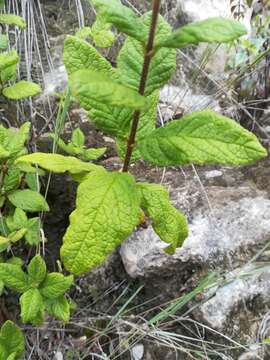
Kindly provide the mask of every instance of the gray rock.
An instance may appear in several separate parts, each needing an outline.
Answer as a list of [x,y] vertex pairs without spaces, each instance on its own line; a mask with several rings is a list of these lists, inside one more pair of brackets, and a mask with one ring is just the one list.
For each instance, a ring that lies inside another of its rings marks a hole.
[[[121,246],[121,254],[125,267],[131,277],[145,277],[166,271],[167,267],[172,269],[175,265],[183,267],[186,263],[210,269],[214,266],[220,269],[232,268],[244,263],[250,256],[254,249],[258,249],[258,245],[267,243],[270,235],[270,201],[264,192],[257,191],[247,185],[236,188],[231,187],[225,188],[215,186],[204,189],[206,190],[211,207],[210,211],[207,204],[199,204],[200,192],[196,191],[189,195],[191,202],[184,209],[189,217],[189,236],[182,247],[177,250],[174,256],[167,255],[163,250],[166,245],[160,240],[151,227],[138,231]],[[175,206],[183,209],[183,198],[187,200],[189,189],[171,189],[172,198],[176,199]]]

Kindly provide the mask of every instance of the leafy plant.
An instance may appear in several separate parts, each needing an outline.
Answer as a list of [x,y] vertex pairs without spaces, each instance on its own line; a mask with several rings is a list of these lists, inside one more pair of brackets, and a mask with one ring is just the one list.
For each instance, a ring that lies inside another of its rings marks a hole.
[[[2,31],[3,27],[1,27],[0,40],[0,93],[5,97],[12,100],[18,100],[27,98],[27,97],[36,95],[40,93],[41,89],[39,85],[32,82],[23,80],[16,82],[17,66],[19,62],[19,56],[16,50],[8,50],[9,46],[9,39],[7,34]],[[15,26],[22,30],[25,29],[26,25],[25,21],[20,17],[12,14],[8,14],[0,13],[0,24],[3,25]],[[0,9],[5,5],[0,3]]]
[[85,137],[82,131],[78,128],[72,132],[71,142],[70,140],[70,142],[66,144],[63,140],[54,134],[51,134],[51,136],[56,142],[60,149],[67,153],[68,154],[77,157],[82,160],[87,161],[96,160],[100,157],[106,152],[106,148],[92,149],[87,149],[85,145]]
[[0,333],[0,360],[15,360],[19,358],[24,352],[24,338],[22,332],[19,327],[17,327],[14,323],[10,321],[6,321],[2,327]]
[[[16,166],[37,165],[46,170],[61,173],[68,171],[79,183],[75,210],[70,217],[70,225],[67,230],[61,250],[61,257],[67,270],[77,275],[87,271],[101,264],[112,251],[127,238],[146,216],[150,218],[154,229],[163,241],[168,243],[167,252],[172,253],[181,246],[188,234],[186,216],[171,205],[167,191],[164,187],[153,184],[137,183],[135,178],[129,173],[130,165],[141,158],[157,166],[175,166],[189,164],[216,164],[237,165],[248,164],[266,156],[266,151],[260,144],[255,136],[230,119],[208,110],[186,115],[180,120],[173,121],[162,128],[156,129],[156,111],[161,87],[169,81],[176,68],[176,49],[198,44],[202,42],[211,43],[230,43],[246,33],[245,28],[236,21],[218,18],[192,23],[173,31],[168,23],[159,14],[160,0],[152,0],[152,11],[140,17],[118,0],[91,0],[97,11],[97,17],[107,31],[113,27],[128,36],[118,56],[116,69],[96,50],[92,44],[84,40],[88,36],[68,36],[65,42],[64,61],[69,77],[69,85],[72,95],[88,113],[90,119],[98,129],[114,137],[117,144],[119,155],[123,160],[122,172],[110,172],[99,166],[61,155],[37,153],[23,156],[15,161]],[[77,129],[75,145],[73,139],[70,144],[59,143],[63,150],[86,161],[81,133]],[[77,153],[77,148],[82,149]]]
[[63,274],[55,272],[47,273],[46,265],[45,262],[40,255],[36,255],[30,262],[25,273],[19,265],[10,263],[0,263],[0,277],[3,282],[5,287],[16,291],[21,294],[20,298],[21,316],[22,322],[27,323],[29,322],[35,325],[39,325],[43,323],[46,311],[52,316],[67,323],[70,316],[70,310],[74,305],[65,298],[65,293],[73,283],[73,276],[64,276]]

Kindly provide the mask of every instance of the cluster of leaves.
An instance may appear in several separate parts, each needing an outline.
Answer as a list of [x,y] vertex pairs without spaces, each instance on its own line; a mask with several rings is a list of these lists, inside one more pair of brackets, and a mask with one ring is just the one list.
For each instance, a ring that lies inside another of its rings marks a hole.
[[70,142],[66,144],[63,140],[54,134],[51,134],[51,137],[54,139],[61,150],[70,155],[77,157],[82,160],[87,161],[91,161],[96,160],[102,156],[106,152],[106,148],[100,148],[96,149],[94,148],[88,149],[85,145],[85,140],[86,142],[85,136],[82,131],[78,128],[72,132],[71,140]]
[[39,228],[40,228],[39,217],[34,217],[28,218],[27,213],[34,213],[42,211],[48,211],[49,207],[44,197],[38,191],[37,175],[41,175],[45,173],[35,167],[24,164],[16,164],[16,159],[27,153],[26,142],[29,138],[30,127],[30,123],[24,123],[19,130],[12,128],[8,129],[0,125],[0,204],[1,208],[0,231],[0,252],[6,251],[10,251],[13,244],[24,238],[28,245],[38,245],[40,241]]
[[[69,85],[72,95],[88,113],[91,120],[97,128],[116,139],[119,155],[123,159],[126,155],[128,144],[133,128],[133,119],[139,117],[135,144],[131,144],[132,150],[132,162],[142,158],[150,163],[161,167],[190,164],[217,164],[236,165],[247,164],[265,156],[266,152],[253,134],[245,130],[232,120],[208,110],[186,115],[181,120],[172,122],[161,128],[156,129],[156,115],[160,89],[168,82],[176,68],[176,49],[205,42],[210,43],[230,43],[246,33],[245,28],[236,21],[219,18],[214,18],[189,24],[173,32],[169,24],[159,15],[154,43],[149,54],[145,50],[148,43],[148,36],[153,16],[151,12],[140,17],[118,0],[91,0],[96,9],[98,21],[102,20],[103,29],[108,32],[112,27],[128,36],[118,56],[116,69],[86,40],[91,34],[84,29],[84,34],[67,37],[64,48],[64,61],[69,77]],[[174,208],[164,187],[152,184],[138,183],[131,174],[124,172],[110,172],[99,166],[70,157],[60,155],[36,153],[18,158],[17,164],[37,164],[43,169],[59,173],[67,171],[79,182],[76,204],[76,208],[70,217],[70,225],[67,230],[61,250],[61,257],[67,270],[75,274],[81,274],[102,263],[111,251],[128,237],[145,216],[151,219],[153,228],[162,240],[168,243],[166,251],[172,253],[182,244],[188,233],[187,221],[183,213]],[[78,130],[70,144],[59,143],[63,150],[86,161],[81,134]],[[144,71],[147,56],[152,58],[146,75]],[[142,88],[142,75],[144,84]]]
[[45,310],[50,315],[64,322],[68,322],[70,315],[70,310],[73,305],[65,296],[65,292],[70,288],[73,283],[73,276],[64,276],[63,274],[55,272],[47,273],[46,265],[45,262],[40,255],[36,255],[30,262],[27,268],[27,272],[24,272],[18,263],[8,262],[0,263],[0,277],[5,287],[23,294],[20,296],[21,318],[23,323],[31,323],[35,325],[39,325],[43,323],[45,315]]
[[[16,82],[17,66],[19,62],[19,56],[16,50],[8,50],[9,46],[9,36],[1,31],[0,36],[0,90],[2,95],[9,99],[14,100],[18,100],[27,98],[27,97],[36,95],[42,91],[39,85],[32,82],[23,80]],[[21,17],[11,14],[6,14],[0,13],[0,23],[3,27],[3,25],[15,26],[22,30],[25,29],[26,25],[25,21]],[[3,1],[0,5],[0,9],[4,6]]]

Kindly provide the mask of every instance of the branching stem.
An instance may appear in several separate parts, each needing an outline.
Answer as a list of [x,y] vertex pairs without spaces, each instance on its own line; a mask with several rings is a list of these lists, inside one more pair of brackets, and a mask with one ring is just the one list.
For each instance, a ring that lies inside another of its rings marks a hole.
[[[153,57],[153,53],[154,43],[157,25],[159,13],[160,8],[161,0],[152,0],[152,17],[150,29],[144,58],[144,62],[142,71],[141,76],[139,88],[139,94],[144,96],[150,65],[151,61]],[[131,159],[135,144],[136,139],[136,135],[140,119],[141,111],[135,111],[133,116],[133,120],[127,145],[127,148],[124,161],[123,172],[128,172]]]

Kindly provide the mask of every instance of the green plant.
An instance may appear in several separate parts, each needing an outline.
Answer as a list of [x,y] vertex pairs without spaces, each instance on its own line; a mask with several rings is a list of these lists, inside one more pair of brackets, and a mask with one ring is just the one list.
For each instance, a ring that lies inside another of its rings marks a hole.
[[95,148],[90,149],[86,148],[85,143],[85,137],[82,131],[78,128],[72,132],[71,142],[70,140],[70,142],[66,144],[63,140],[54,134],[51,134],[51,136],[55,141],[59,148],[65,152],[70,155],[75,156],[82,160],[87,161],[95,160],[102,156],[106,151],[106,148],[93,149]]
[[96,9],[98,16],[106,26],[106,31],[113,27],[128,36],[117,58],[117,68],[113,68],[90,43],[77,36],[68,36],[65,42],[64,60],[69,76],[69,85],[72,95],[88,113],[95,126],[116,139],[119,155],[123,160],[123,172],[110,172],[99,166],[61,155],[37,153],[23,156],[16,160],[16,164],[37,164],[45,170],[62,173],[67,171],[80,183],[77,192],[76,208],[70,217],[70,225],[67,230],[61,250],[61,257],[67,270],[77,275],[86,272],[102,263],[111,251],[130,235],[137,225],[147,216],[151,219],[153,227],[162,240],[168,243],[167,251],[171,253],[182,244],[188,233],[186,217],[171,205],[167,191],[164,187],[155,184],[137,183],[135,178],[129,173],[130,164],[141,158],[156,166],[175,166],[189,164],[212,164],[241,165],[250,163],[266,156],[266,151],[260,144],[254,135],[241,127],[232,120],[208,110],[186,115],[180,120],[174,121],[161,128],[156,129],[156,113],[160,88],[166,84],[176,69],[176,49],[205,42],[210,43],[224,43],[231,42],[245,34],[245,28],[236,21],[219,18],[214,18],[189,24],[173,32],[170,26],[159,14],[160,0],[152,0],[152,11],[140,17],[118,0],[91,0]]
[[6,321],[3,325],[0,332],[0,360],[13,360],[17,359],[23,354],[24,350],[24,339],[23,335],[21,331],[14,323],[10,321]]
[[[23,80],[16,82],[17,66],[19,62],[19,56],[16,50],[8,50],[9,46],[9,42],[8,35],[2,32],[2,28],[1,27],[0,40],[0,93],[7,98],[13,100],[18,100],[22,99],[39,94],[42,91],[39,85],[32,82]],[[11,14],[6,14],[0,13],[0,25],[11,25],[16,26],[21,29],[25,29],[26,25],[25,21],[21,17]],[[0,5],[0,10],[4,5],[4,1]]]

